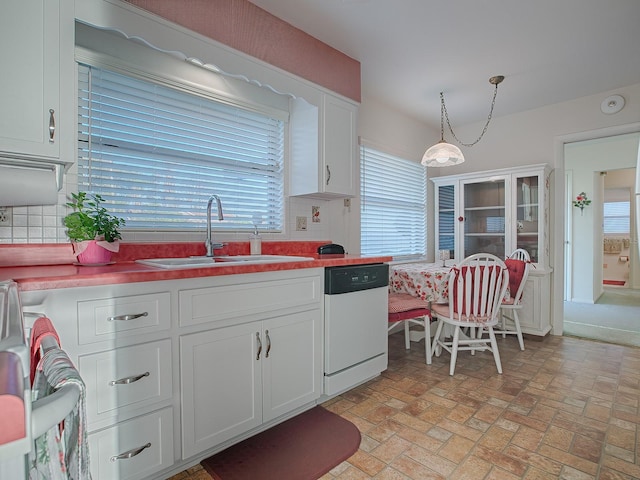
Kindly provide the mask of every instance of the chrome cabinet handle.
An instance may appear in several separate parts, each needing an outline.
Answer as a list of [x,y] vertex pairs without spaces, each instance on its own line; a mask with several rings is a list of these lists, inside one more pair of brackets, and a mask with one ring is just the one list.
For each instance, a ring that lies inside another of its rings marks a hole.
[[259,332],[256,332],[256,338],[258,345],[258,349],[257,353],[256,360],[259,360],[260,358],[261,353],[262,349],[262,343],[261,341]]
[[128,321],[136,319],[141,317],[145,317],[148,316],[148,312],[142,312],[144,313],[134,314],[128,314],[115,316],[107,317],[107,321]]
[[271,341],[270,339],[268,330],[265,331],[265,332],[267,343],[267,348],[265,356],[265,358],[268,358],[271,347]]
[[49,112],[50,116],[49,121],[49,142],[52,143],[54,142],[55,128],[55,120],[54,113],[55,113],[53,109],[50,109]]
[[330,179],[331,177],[331,173],[329,165],[327,165],[326,168],[327,172],[327,176],[326,185],[329,185]]
[[124,385],[133,383],[138,381],[145,377],[146,377],[150,376],[150,372],[145,372],[145,373],[138,375],[127,377],[121,379],[115,380],[110,381],[109,384],[110,386],[119,385]]
[[114,462],[123,459],[129,459],[138,455],[146,449],[151,447],[151,443],[147,443],[147,444],[140,447],[129,450],[118,455],[111,456],[109,461]]

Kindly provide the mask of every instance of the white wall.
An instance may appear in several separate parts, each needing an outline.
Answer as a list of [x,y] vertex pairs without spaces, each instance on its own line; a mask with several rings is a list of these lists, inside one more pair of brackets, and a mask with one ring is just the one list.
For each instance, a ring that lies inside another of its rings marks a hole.
[[571,248],[572,280],[571,301],[589,303],[594,303],[603,292],[602,282],[603,276],[602,267],[603,261],[602,238],[604,179],[600,174],[601,171],[635,167],[640,137],[640,132],[604,138],[571,143],[565,145],[565,171],[571,172],[573,187],[573,191],[566,193],[570,202],[582,191],[586,192],[588,197],[592,202],[581,214],[579,208],[572,208],[572,243]]
[[[390,154],[403,158],[420,162],[425,151],[428,147],[431,139],[438,136],[438,132],[414,118],[410,117],[394,108],[385,104],[370,96],[364,91],[359,111],[358,128],[358,134],[361,140],[367,142],[368,145]],[[350,230],[347,234],[352,252],[359,252],[360,244],[360,196],[352,200],[352,213],[349,225]],[[429,228],[427,234],[427,250],[428,258],[433,261],[434,240],[432,235],[433,229]],[[433,192],[429,189],[427,200],[429,206],[433,200]],[[433,224],[433,211],[428,210],[428,223]],[[358,174],[358,193],[359,191],[359,172]]]

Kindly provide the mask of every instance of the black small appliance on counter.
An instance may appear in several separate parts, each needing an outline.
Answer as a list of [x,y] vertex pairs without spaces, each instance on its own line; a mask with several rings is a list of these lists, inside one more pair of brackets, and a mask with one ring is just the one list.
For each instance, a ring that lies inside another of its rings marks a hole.
[[327,244],[319,247],[318,246],[317,252],[319,255],[332,254],[344,254],[345,252],[344,247],[338,244]]

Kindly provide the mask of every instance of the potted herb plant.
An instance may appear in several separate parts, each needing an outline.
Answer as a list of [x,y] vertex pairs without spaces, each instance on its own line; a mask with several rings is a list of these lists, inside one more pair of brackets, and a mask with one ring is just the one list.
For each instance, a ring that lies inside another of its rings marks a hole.
[[73,208],[73,212],[64,217],[63,222],[67,229],[67,235],[72,243],[75,254],[80,264],[105,264],[110,261],[112,252],[118,252],[120,235],[119,228],[125,225],[125,220],[110,214],[102,204],[104,200],[100,195],[83,192],[71,193],[73,201],[65,204],[69,207]]

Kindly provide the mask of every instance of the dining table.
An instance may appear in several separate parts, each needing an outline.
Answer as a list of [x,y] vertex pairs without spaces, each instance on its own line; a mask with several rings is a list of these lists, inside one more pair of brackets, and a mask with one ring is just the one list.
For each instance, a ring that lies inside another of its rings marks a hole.
[[431,303],[448,303],[448,280],[452,265],[443,265],[442,262],[438,263],[434,263],[416,262],[417,263],[400,263],[390,265],[389,274],[389,291],[395,293],[406,293]]
[[[406,293],[428,302],[445,304],[449,302],[448,297],[448,285],[449,275],[455,266],[453,261],[445,263],[447,264],[419,262],[391,264],[389,270],[389,293]],[[424,331],[410,331],[410,341],[420,341],[424,336]],[[451,336],[450,326],[445,324],[444,336]],[[504,298],[510,297],[508,287]],[[432,328],[431,334],[435,333]]]

